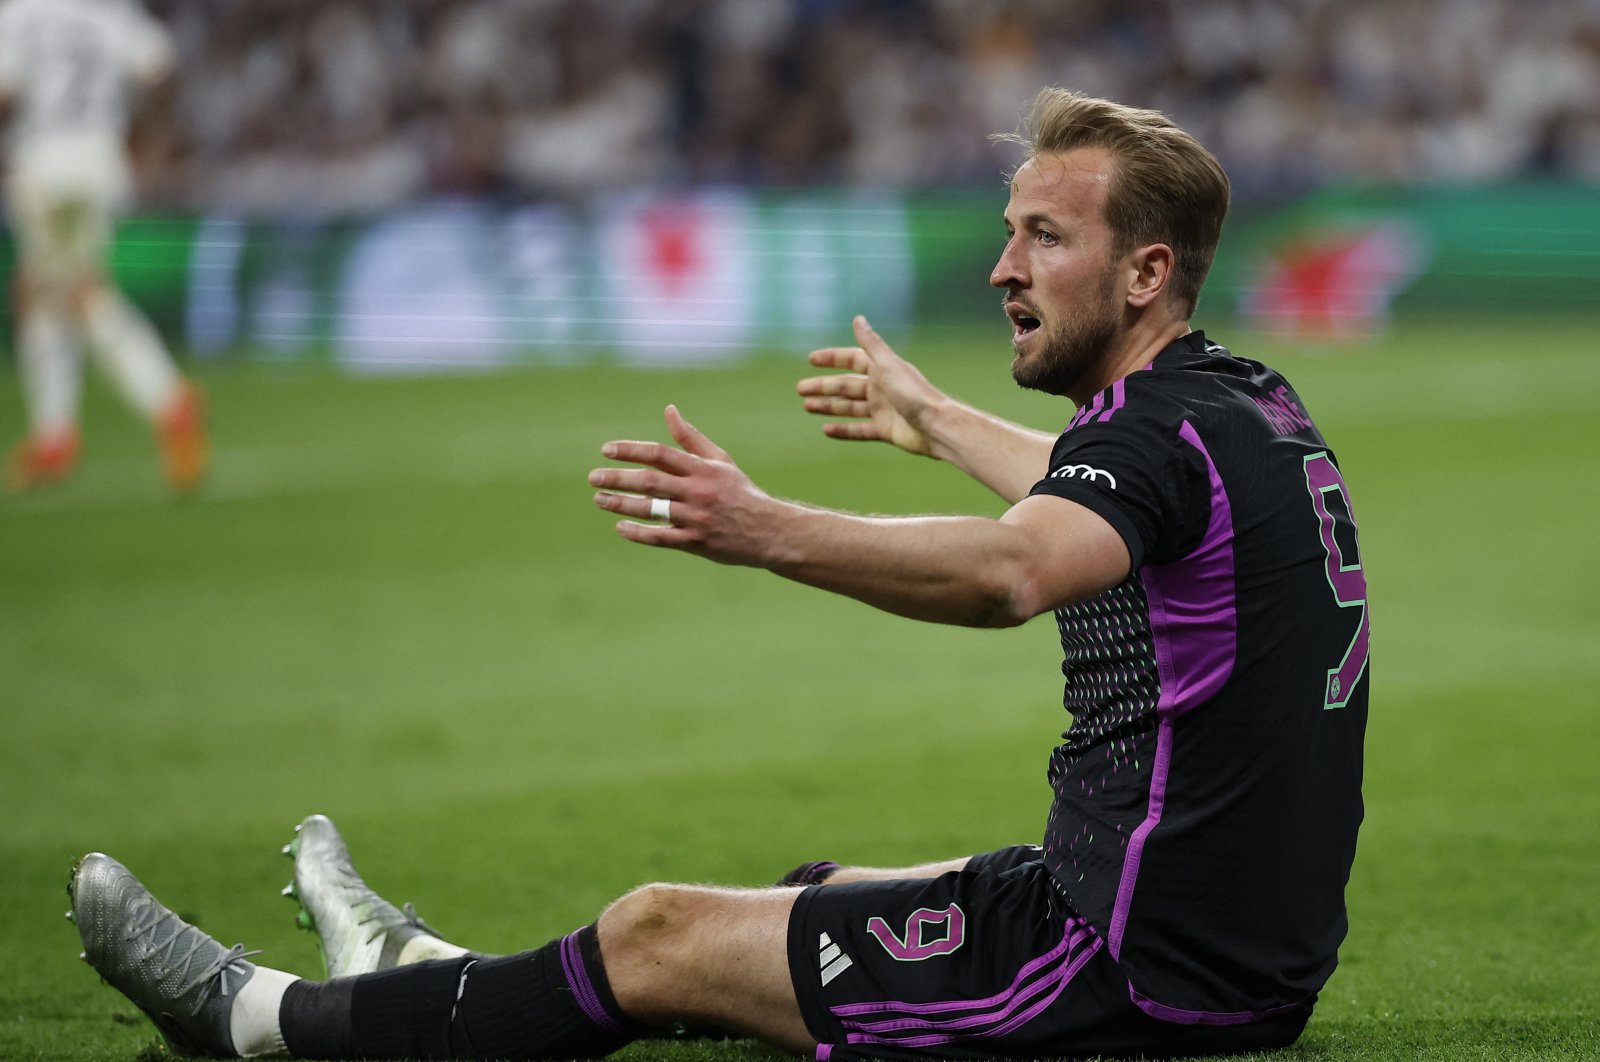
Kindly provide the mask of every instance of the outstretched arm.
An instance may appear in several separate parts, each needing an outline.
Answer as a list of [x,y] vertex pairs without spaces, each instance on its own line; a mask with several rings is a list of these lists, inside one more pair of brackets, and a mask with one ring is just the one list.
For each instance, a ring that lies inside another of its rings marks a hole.
[[[758,488],[728,455],[669,405],[665,421],[681,449],[653,441],[615,441],[603,446],[604,457],[644,467],[595,469],[589,476],[598,507],[629,518],[617,523],[618,532],[634,542],[695,553],[720,562],[760,567],[797,581],[856,598],[885,611],[927,621],[973,626],[1013,626],[1051,608],[1075,602],[1119,584],[1132,565],[1123,539],[1102,517],[1077,504],[1055,496],[1026,497],[998,520],[964,516],[873,517],[821,509],[773,498]],[[670,524],[648,523],[652,499],[670,500]]]
[[1023,499],[1034,484],[1046,474],[1054,436],[1003,419],[956,400],[933,386],[916,367],[896,354],[860,315],[852,321],[859,347],[826,348],[812,352],[809,359],[814,366],[850,370],[846,373],[805,378],[797,384],[807,412],[849,419],[825,424],[824,433],[838,439],[888,442],[908,452],[947,460],[1013,504]]

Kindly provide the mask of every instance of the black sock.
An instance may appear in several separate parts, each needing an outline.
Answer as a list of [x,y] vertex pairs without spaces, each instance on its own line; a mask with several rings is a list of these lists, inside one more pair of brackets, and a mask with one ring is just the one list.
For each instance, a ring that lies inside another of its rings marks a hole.
[[824,882],[835,872],[840,869],[839,864],[831,861],[816,861],[803,864],[786,873],[776,884],[780,886],[808,886]]
[[385,1059],[396,1058],[437,1059],[468,1058],[514,1059],[591,1058],[609,1054],[644,1032],[620,1012],[601,963],[595,929],[589,926],[534,951],[499,958],[470,957],[426,962],[367,975],[322,983],[298,982],[287,989],[280,1011],[280,1024],[287,1049],[297,1057]]
[[288,986],[280,1004],[279,1021],[286,1048],[296,1058],[343,1059],[355,1057],[350,1035],[350,997],[356,979],[351,976],[322,982],[299,979]]

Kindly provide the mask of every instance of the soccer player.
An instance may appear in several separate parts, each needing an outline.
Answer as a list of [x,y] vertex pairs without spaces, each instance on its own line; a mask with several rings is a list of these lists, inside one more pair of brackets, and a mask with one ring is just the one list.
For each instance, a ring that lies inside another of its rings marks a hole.
[[6,485],[15,492],[62,480],[73,470],[79,453],[80,344],[89,346],[119,392],[157,431],[169,485],[180,494],[196,488],[204,473],[207,451],[199,393],[180,375],[154,328],[108,277],[105,268],[115,217],[129,201],[132,181],[124,143],[132,93],[163,78],[173,66],[173,45],[159,22],[127,0],[0,0],[0,98],[13,113],[6,204],[20,249],[14,292],[17,361],[29,423],[24,437],[8,456]]
[[769,890],[650,884],[621,897],[591,925],[533,951],[495,959],[448,944],[364,886],[331,824],[313,817],[300,830],[295,885],[337,977],[318,984],[259,967],[175,918],[108,856],[88,856],[74,876],[73,905],[90,963],[189,1050],[329,1057],[587,1057],[678,1022],[726,1029],[827,1058],[1218,1054],[1286,1046],[1302,1032],[1346,932],[1344,893],[1362,813],[1360,778],[1369,679],[1366,592],[1348,494],[1335,458],[1290,384],[1264,365],[1235,356],[1189,325],[1227,211],[1228,179],[1212,155],[1160,114],[1049,88],[1035,101],[1004,216],[1007,241],[991,276],[1011,325],[1016,381],[1072,400],[1077,412],[1055,438],[987,415],[941,393],[858,317],[855,346],[814,352],[815,365],[849,371],[802,381],[806,409],[828,416],[833,437],[882,441],[951,462],[1013,503],[1004,516],[865,517],[770,498],[718,447],[669,405],[666,422],[675,443],[612,441],[589,482],[627,540],[756,567],[930,622],[1008,627],[1053,610],[1061,635],[1071,727],[1049,761],[1054,798],[1040,846],[1017,846],[914,868],[872,869],[809,864]]

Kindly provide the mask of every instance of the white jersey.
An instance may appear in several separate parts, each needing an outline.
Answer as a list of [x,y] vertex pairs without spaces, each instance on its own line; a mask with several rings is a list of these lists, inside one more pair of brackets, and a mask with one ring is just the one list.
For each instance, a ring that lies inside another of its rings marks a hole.
[[127,206],[133,188],[125,141],[133,95],[140,87],[164,74],[174,59],[171,37],[150,15],[127,0],[0,0],[0,91],[13,105],[4,204],[18,234],[24,266],[40,281],[63,285],[98,268],[109,246],[114,216]]
[[133,92],[166,72],[173,60],[174,50],[170,35],[150,14],[126,0],[0,0],[0,92],[11,99],[14,111],[11,133],[13,150],[23,152],[31,142],[65,136],[74,138],[97,137],[121,143],[126,131]]

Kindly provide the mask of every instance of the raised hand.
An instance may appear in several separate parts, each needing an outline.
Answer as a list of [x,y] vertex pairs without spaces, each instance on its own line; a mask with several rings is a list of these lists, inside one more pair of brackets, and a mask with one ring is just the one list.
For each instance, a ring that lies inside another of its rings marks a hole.
[[948,399],[917,368],[894,352],[861,315],[853,319],[854,334],[861,346],[818,349],[809,355],[810,364],[822,368],[844,369],[848,372],[804,378],[796,385],[807,412],[846,419],[825,424],[824,433],[836,439],[887,442],[910,453],[934,457],[933,442],[926,426],[930,413]]
[[659,442],[626,440],[607,442],[602,448],[603,457],[646,467],[594,469],[587,482],[600,489],[593,497],[597,507],[629,518],[615,525],[619,535],[642,544],[688,551],[728,564],[763,565],[763,546],[770,544],[769,519],[781,504],[760,490],[720,447],[682,417],[674,404],[664,410],[668,429],[680,449]]

